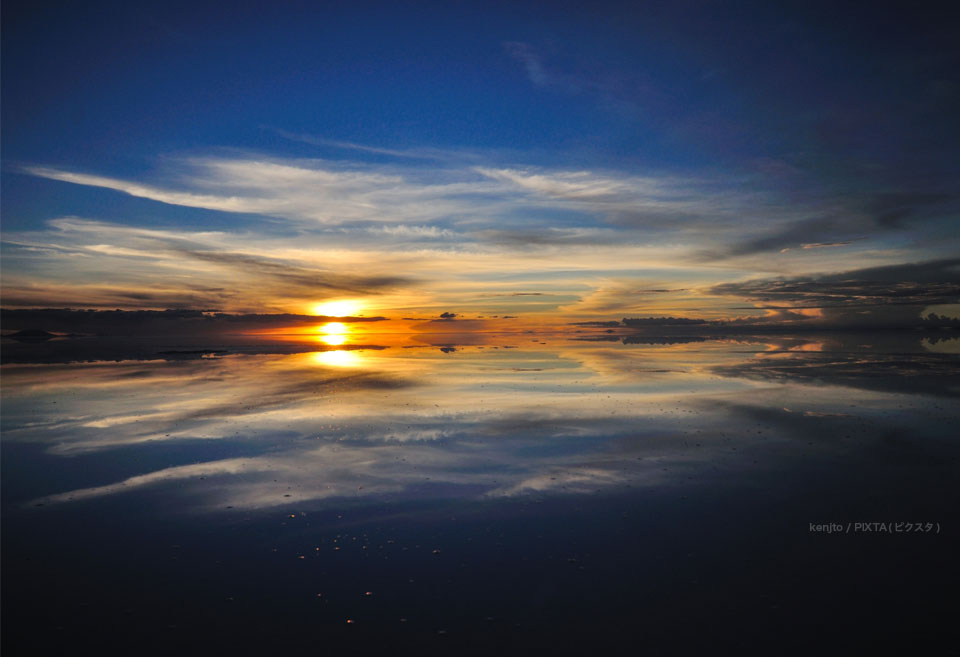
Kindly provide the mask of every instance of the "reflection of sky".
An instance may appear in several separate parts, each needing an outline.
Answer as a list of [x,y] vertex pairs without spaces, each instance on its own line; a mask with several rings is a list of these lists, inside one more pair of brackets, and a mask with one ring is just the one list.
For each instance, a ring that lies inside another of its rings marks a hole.
[[[769,344],[719,341],[670,345],[572,344],[457,348],[326,349],[292,354],[233,354],[215,358],[4,366],[4,441],[39,445],[61,467],[110,458],[119,449],[137,464],[84,485],[43,491],[44,504],[143,490],[182,498],[187,508],[262,508],[329,499],[433,495],[482,497],[553,492],[584,493],[612,487],[660,485],[721,470],[759,468],[796,445],[816,442],[818,449],[864,449],[882,427],[900,425],[936,435],[944,425],[941,405],[878,383],[884,369],[877,356],[852,353],[823,342],[782,339]],[[915,392],[930,393],[955,365],[952,355],[912,355],[924,380]],[[223,446],[213,458],[203,445]]]

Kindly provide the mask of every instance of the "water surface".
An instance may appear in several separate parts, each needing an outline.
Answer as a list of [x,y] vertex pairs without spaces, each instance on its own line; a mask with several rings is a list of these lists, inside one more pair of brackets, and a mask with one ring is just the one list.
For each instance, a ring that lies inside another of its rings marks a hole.
[[513,335],[371,337],[351,340],[225,338],[221,341],[76,339],[3,344],[3,546],[5,645],[34,654],[66,648],[125,654],[172,650],[224,652],[340,648],[362,651],[407,643],[425,650],[530,654],[579,646],[608,651],[625,639],[655,654],[707,649],[808,653],[832,631],[836,651],[939,639],[951,626],[942,599],[956,587],[958,374],[956,339],[909,334],[860,334],[703,338]]

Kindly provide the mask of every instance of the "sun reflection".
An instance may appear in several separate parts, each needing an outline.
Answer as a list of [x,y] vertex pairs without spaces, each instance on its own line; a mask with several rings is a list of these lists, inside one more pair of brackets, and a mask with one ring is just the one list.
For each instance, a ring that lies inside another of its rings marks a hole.
[[[354,367],[359,365],[361,360],[357,352],[337,349],[312,353],[311,358],[315,363],[326,366],[343,367]],[[347,324],[340,322],[330,322],[318,327],[318,331],[322,334],[317,338],[320,342],[333,347],[344,345],[347,341],[351,329]]]
[[317,364],[325,366],[342,367],[358,367],[361,363],[361,357],[358,352],[354,351],[338,350],[331,350],[311,353],[311,359]]

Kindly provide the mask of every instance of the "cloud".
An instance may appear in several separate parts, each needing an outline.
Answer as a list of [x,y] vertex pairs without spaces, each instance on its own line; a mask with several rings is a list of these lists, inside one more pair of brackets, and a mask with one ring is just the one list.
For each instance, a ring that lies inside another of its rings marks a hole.
[[[691,178],[646,177],[605,175],[586,171],[538,171],[505,168],[471,167],[432,171],[428,181],[420,168],[402,168],[316,160],[291,161],[245,158],[206,157],[182,161],[175,177],[166,187],[42,167],[28,167],[23,170],[32,175],[75,184],[108,189],[168,204],[235,213],[256,214],[330,226],[374,221],[382,226],[371,230],[388,234],[392,231],[401,236],[448,237],[452,234],[423,223],[455,220],[460,223],[493,222],[526,205],[548,209],[566,209],[628,227],[643,225],[642,214],[652,217],[727,218],[738,205],[727,193],[710,192],[707,183]],[[406,227],[393,229],[388,224],[400,224]]]
[[960,199],[960,194],[953,192],[912,191],[906,192],[880,193],[869,199],[867,203],[867,210],[879,227],[894,229],[904,228],[909,222],[927,216],[932,212],[945,206],[956,206],[956,202]]
[[624,117],[634,118],[641,114],[649,120],[662,120],[655,113],[666,111],[676,114],[683,110],[677,99],[642,70],[617,70],[582,59],[574,65],[530,43],[513,41],[502,44],[506,54],[521,64],[530,82],[537,87],[567,94],[587,94],[593,96],[601,108]]
[[[806,249],[830,248],[835,247],[846,246],[854,243],[855,239],[846,241],[827,243],[809,243],[801,244],[799,248]],[[785,247],[780,250],[781,254],[789,251],[792,247]]]
[[342,266],[323,266],[321,262],[304,260],[310,252],[292,253],[288,244],[273,249],[277,242],[252,234],[138,228],[71,217],[49,221],[51,230],[5,242],[4,306],[42,307],[182,308],[242,311],[289,310],[290,305],[340,296],[363,297],[387,293],[411,284],[411,279],[370,265],[366,274],[345,273]]
[[[388,237],[433,239],[444,238],[510,240],[510,230],[503,230],[503,222],[515,223],[519,216],[526,227],[516,232],[521,236],[547,235],[551,238],[610,240],[623,231],[657,229],[667,234],[692,235],[692,230],[727,229],[742,222],[744,214],[761,201],[769,220],[772,207],[761,191],[740,189],[737,182],[716,177],[611,174],[602,172],[454,165],[441,169],[314,159],[287,160],[248,155],[199,157],[165,162],[171,172],[162,184],[151,184],[39,166],[28,166],[21,170],[31,175],[74,184],[107,189],[163,203],[187,207],[284,219],[301,226],[351,226],[362,223],[377,223],[368,233]],[[453,225],[470,228],[469,234],[451,232]],[[595,223],[601,222],[613,227],[603,232]],[[716,232],[705,237],[723,237]]]
[[573,171],[557,172],[477,167],[478,172],[492,179],[510,183],[516,186],[545,196],[572,200],[597,201],[624,201],[645,199],[666,202],[690,199],[690,191],[678,189],[682,181],[663,178],[647,177],[606,176],[587,171]]
[[389,225],[370,227],[366,229],[370,234],[381,235],[397,238],[409,238],[414,240],[427,239],[434,240],[455,238],[458,234],[450,230],[435,226],[401,225]]
[[[285,328],[316,327],[318,323],[333,320],[349,324],[362,324],[385,321],[385,316],[334,317],[290,314],[232,314],[197,309],[137,310],[81,310],[62,308],[47,308],[37,309],[4,307],[0,312],[5,331],[40,329],[50,332],[68,334],[119,335],[148,335],[209,336]],[[114,345],[93,344],[82,340],[76,346],[81,354],[86,346],[109,350]],[[153,296],[145,295],[137,301],[154,302]],[[121,353],[126,345],[116,345]]]
[[708,259],[749,255],[773,251],[785,253],[794,249],[812,249],[830,247],[842,247],[890,233],[904,231],[923,221],[942,220],[956,211],[960,195],[948,193],[916,192],[899,192],[868,195],[854,194],[833,200],[809,201],[801,208],[814,215],[776,225],[756,237],[741,241],[723,249],[710,248],[704,251],[701,257]]
[[929,305],[957,303],[960,298],[960,258],[951,258],[931,261],[869,268],[831,274],[757,279],[716,285],[709,289],[710,294],[740,297],[751,301],[758,307],[773,310],[794,310],[808,308],[824,309],[822,321],[826,323],[885,324],[910,324],[918,321],[920,310]]
[[610,279],[601,281],[594,290],[573,304],[563,306],[561,310],[576,314],[606,314],[615,313],[619,315],[630,314],[659,315],[702,311],[702,300],[686,288],[667,287],[666,283],[660,280]]
[[274,281],[283,285],[284,289],[294,294],[305,289],[311,290],[310,297],[316,296],[316,291],[356,294],[369,294],[374,290],[392,287],[409,282],[408,279],[398,276],[367,276],[339,274],[326,270],[295,265],[291,262],[247,254],[216,251],[181,250],[181,254],[190,259],[212,263],[240,271],[246,275]]
[[564,82],[548,72],[545,68],[542,58],[536,49],[529,44],[521,42],[507,42],[502,45],[507,53],[522,64],[528,77],[533,84],[543,87],[556,85],[567,86]]
[[[960,258],[949,258],[922,262],[883,266],[833,273],[759,278],[719,284],[683,287],[668,286],[666,280],[610,279],[600,280],[594,290],[575,303],[560,307],[562,311],[574,314],[596,314],[609,316],[678,317],[687,322],[709,320],[713,331],[741,330],[767,325],[800,323],[812,327],[856,327],[887,328],[919,326],[931,307],[960,303]],[[651,320],[635,320],[638,325]],[[743,310],[753,311],[744,317]]]
[[444,182],[443,172],[433,171],[428,182],[416,169],[396,170],[386,167],[376,169],[357,163],[335,163],[322,160],[282,160],[242,157],[205,157],[170,163],[179,170],[165,187],[44,167],[25,167],[23,172],[36,176],[81,185],[108,189],[167,204],[235,213],[255,214],[326,225],[339,225],[354,222],[397,222],[420,223],[449,218],[464,210],[463,197],[474,196],[472,216],[486,215],[493,187],[476,176],[457,175]]
[[484,243],[490,243],[507,247],[526,248],[538,246],[561,245],[607,245],[621,242],[624,238],[623,233],[614,229],[581,227],[543,227],[536,229],[492,229],[473,232],[471,236]]
[[[522,308],[484,305],[478,295],[497,291],[507,278],[549,287],[564,298],[535,306],[537,312],[553,310],[588,287],[595,290],[587,301],[564,307],[568,312],[645,312],[650,301],[637,291],[656,288],[628,279],[658,277],[664,289],[716,280],[716,267],[789,273],[822,270],[849,261],[848,249],[867,254],[886,233],[913,229],[922,220],[937,228],[953,197],[942,193],[874,195],[858,201],[858,212],[846,212],[844,204],[830,205],[815,194],[792,200],[757,179],[726,173],[652,174],[484,164],[450,159],[441,166],[426,166],[398,157],[394,163],[272,158],[247,152],[165,159],[163,168],[142,182],[36,166],[23,169],[31,175],[125,193],[170,204],[242,214],[232,230],[208,231],[148,228],[70,217],[51,220],[49,230],[4,234],[4,299],[7,304],[137,308],[217,308],[234,312],[302,312],[300,305],[332,296],[379,296],[409,316],[462,303],[462,292],[477,300],[479,313],[513,314]],[[710,300],[686,295],[672,306],[655,300],[657,314],[689,313]],[[890,261],[907,257],[923,248],[907,246],[886,257]],[[778,260],[748,258],[773,251],[784,253]],[[616,294],[625,294],[626,304],[617,304]],[[943,250],[947,239],[930,248]]]
[[915,305],[942,303],[954,303],[960,292],[960,257],[931,261],[869,268],[838,273],[808,276],[759,279],[713,286],[710,290],[712,294],[741,296],[764,302],[782,302],[794,304],[798,307],[831,307],[838,304],[856,306],[892,303],[897,304],[905,303]]
[[413,149],[394,149],[365,145],[347,141],[328,139],[312,135],[292,132],[275,128],[269,129],[283,138],[298,142],[316,146],[352,151],[369,154],[386,156],[405,159],[444,160],[454,159],[457,155],[455,152],[446,150],[425,148]]

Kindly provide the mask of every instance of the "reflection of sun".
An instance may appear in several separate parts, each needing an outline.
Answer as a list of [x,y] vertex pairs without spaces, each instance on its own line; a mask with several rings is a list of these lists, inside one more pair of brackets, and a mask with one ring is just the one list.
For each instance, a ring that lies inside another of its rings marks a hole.
[[[352,367],[360,365],[360,358],[356,352],[341,350],[318,351],[311,355],[314,362],[321,365],[339,367]],[[341,322],[330,322],[318,327],[320,334],[319,341],[330,346],[339,346],[346,343],[351,329],[348,325]]]
[[325,366],[342,367],[355,367],[361,365],[361,358],[358,352],[353,351],[335,350],[323,351],[311,353],[312,360],[317,364]]
[[363,304],[357,301],[349,300],[341,300],[337,301],[333,301],[317,304],[312,307],[312,314],[334,317],[342,317],[355,315],[363,309]]

